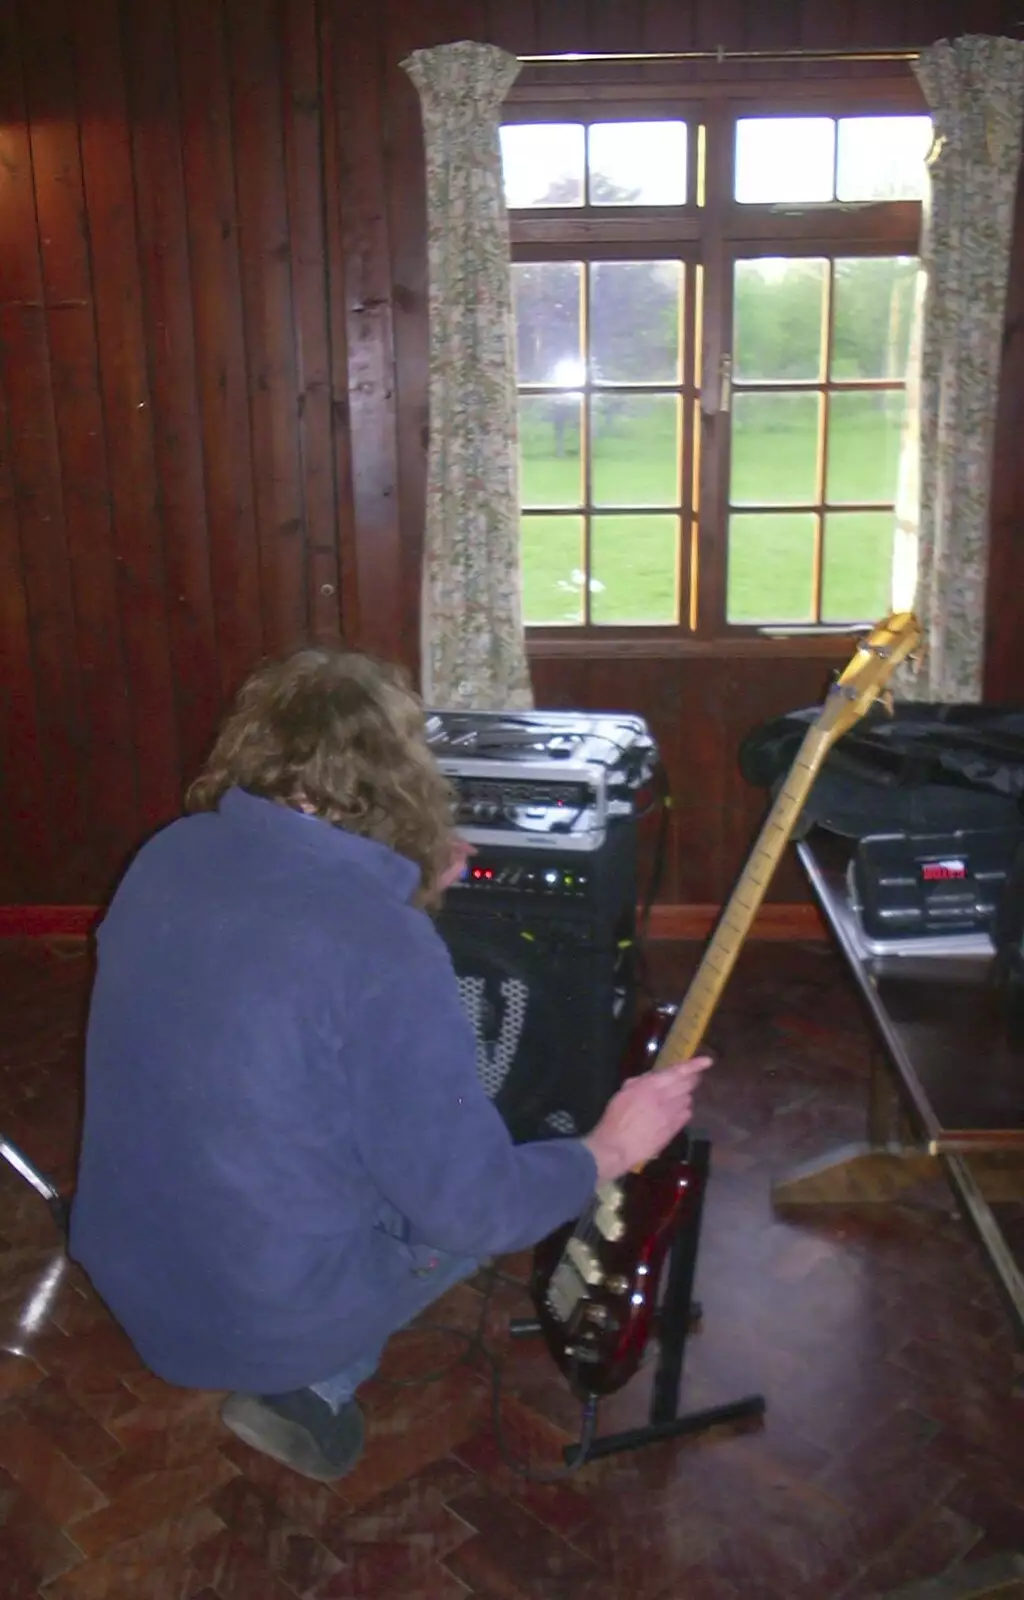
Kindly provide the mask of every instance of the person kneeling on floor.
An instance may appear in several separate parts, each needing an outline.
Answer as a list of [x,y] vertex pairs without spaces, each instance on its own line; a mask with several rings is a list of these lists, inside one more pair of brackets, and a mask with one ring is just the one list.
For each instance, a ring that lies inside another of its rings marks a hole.
[[129,867],[101,924],[87,1035],[85,1121],[69,1246],[146,1364],[172,1385],[232,1391],[222,1407],[223,1422],[248,1444],[316,1479],[339,1478],[357,1462],[364,1438],[356,1388],[375,1371],[387,1338],[484,1258],[528,1247],[584,1209],[596,1185],[657,1154],[689,1119],[702,1059],[629,1082],[587,1137],[515,1145],[477,1077],[475,1036],[463,1009],[450,957],[430,915],[463,867],[468,849],[451,833],[451,796],[427,743],[423,707],[398,671],[354,653],[313,649],[258,669],[243,687],[187,800],[188,813],[150,838]]

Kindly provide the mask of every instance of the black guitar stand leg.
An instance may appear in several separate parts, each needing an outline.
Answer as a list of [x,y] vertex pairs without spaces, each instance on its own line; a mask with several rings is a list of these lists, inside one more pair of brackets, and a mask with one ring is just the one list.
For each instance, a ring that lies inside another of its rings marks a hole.
[[[767,1405],[763,1395],[752,1395],[722,1405],[680,1415],[679,1402],[687,1338],[694,1318],[693,1289],[702,1218],[703,1198],[710,1166],[710,1141],[700,1136],[689,1140],[689,1160],[695,1171],[697,1201],[685,1226],[678,1231],[670,1252],[665,1289],[658,1313],[659,1336],[659,1357],[654,1379],[648,1424],[593,1439],[585,1455],[588,1460],[627,1451],[664,1440],[703,1432],[726,1423],[763,1416]],[[562,1452],[567,1463],[574,1464],[579,1454],[579,1445],[572,1445]]]

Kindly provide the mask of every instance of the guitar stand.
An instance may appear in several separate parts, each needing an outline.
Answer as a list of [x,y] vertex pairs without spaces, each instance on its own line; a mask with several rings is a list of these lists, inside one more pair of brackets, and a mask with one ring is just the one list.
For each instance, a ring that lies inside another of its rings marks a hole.
[[[687,1224],[678,1231],[670,1251],[664,1292],[657,1312],[658,1362],[654,1378],[648,1422],[643,1426],[595,1438],[585,1454],[588,1461],[684,1435],[698,1434],[723,1424],[763,1416],[767,1405],[763,1395],[752,1395],[718,1406],[680,1415],[679,1403],[686,1344],[691,1327],[700,1319],[700,1309],[692,1299],[706,1182],[710,1166],[710,1140],[694,1136],[688,1140],[688,1160],[695,1170],[697,1200]],[[512,1334],[521,1336],[540,1331],[539,1322],[518,1318],[511,1326]],[[580,1445],[570,1445],[562,1453],[567,1464],[576,1464]]]
[[15,1145],[0,1132],[0,1157],[26,1182],[41,1196],[46,1203],[58,1228],[62,1233],[66,1231],[69,1207],[52,1181]]

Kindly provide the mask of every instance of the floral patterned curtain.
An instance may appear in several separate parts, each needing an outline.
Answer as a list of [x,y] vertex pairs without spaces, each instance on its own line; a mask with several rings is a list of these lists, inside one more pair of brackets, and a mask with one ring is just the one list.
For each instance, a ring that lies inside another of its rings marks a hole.
[[428,476],[422,601],[422,691],[427,704],[444,709],[528,708],[532,702],[521,607],[517,411],[508,228],[503,188],[499,135],[501,105],[520,68],[516,58],[490,45],[463,41],[416,52],[401,64],[419,91],[425,136],[427,180],[430,343]]
[[912,603],[924,627],[925,641],[919,661],[899,674],[900,697],[932,701],[977,702],[982,696],[989,508],[993,437],[1014,206],[1020,162],[1024,90],[1024,42],[1003,38],[970,36],[931,46],[922,53],[915,70],[933,116],[935,132],[921,246],[922,268],[926,285],[916,365],[912,362],[897,518],[894,592],[897,604]]

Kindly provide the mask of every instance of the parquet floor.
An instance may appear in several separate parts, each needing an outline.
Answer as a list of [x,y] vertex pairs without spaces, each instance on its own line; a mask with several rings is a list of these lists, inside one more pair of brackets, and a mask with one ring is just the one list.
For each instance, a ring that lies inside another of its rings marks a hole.
[[[688,1401],[699,1406],[761,1388],[770,1405],[763,1429],[665,1445],[595,1464],[566,1485],[524,1483],[501,1465],[491,1434],[486,1373],[463,1365],[425,1387],[375,1381],[365,1393],[370,1446],[355,1474],[335,1489],[310,1484],[244,1449],[219,1427],[216,1395],[175,1391],[148,1374],[61,1249],[45,1206],[4,1167],[0,1181],[0,1591],[1,1600],[462,1600],[856,1600],[935,1574],[963,1557],[1024,1548],[1024,1407],[1009,1398],[1013,1346],[986,1272],[940,1186],[907,1206],[784,1222],[772,1217],[767,1192],[772,1171],[860,1134],[867,1045],[856,1004],[836,959],[823,948],[750,946],[713,1031],[720,1062],[704,1093],[700,1121],[714,1139],[714,1168],[698,1277],[705,1321],[688,1354]],[[71,947],[0,945],[0,1127],[67,1185],[72,1181],[86,961]],[[505,1423],[511,1445],[553,1466],[577,1415],[543,1349],[506,1338],[507,1316],[528,1310],[514,1283],[502,1283],[489,1313],[489,1342],[506,1357]],[[443,1336],[415,1330],[393,1345],[385,1376],[410,1380],[457,1353]],[[649,1371],[605,1407],[606,1428],[642,1419]],[[693,952],[671,947],[657,953],[661,992],[681,990]],[[469,1284],[449,1295],[437,1315],[470,1328],[481,1300]]]

